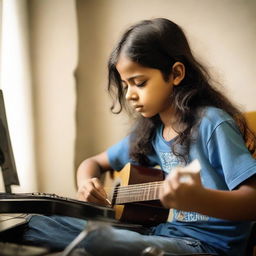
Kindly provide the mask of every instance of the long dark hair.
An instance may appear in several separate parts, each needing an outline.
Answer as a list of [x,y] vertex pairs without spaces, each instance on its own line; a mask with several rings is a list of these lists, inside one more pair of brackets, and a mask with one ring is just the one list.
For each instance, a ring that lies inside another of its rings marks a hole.
[[[245,120],[241,112],[220,92],[214,86],[207,71],[195,58],[192,53],[185,35],[182,29],[175,23],[167,19],[160,18],[149,20],[144,20],[130,27],[122,36],[115,49],[111,53],[108,64],[109,75],[108,80],[108,91],[113,97],[113,105],[110,107],[112,112],[118,114],[124,109],[129,110],[122,87],[121,79],[116,67],[121,52],[131,60],[143,66],[160,70],[165,80],[167,81],[174,63],[179,61],[184,64],[186,72],[185,77],[179,86],[174,86],[172,95],[170,95],[171,103],[178,119],[176,123],[182,123],[185,129],[177,130],[178,135],[172,145],[172,150],[174,154],[186,161],[193,132],[200,118],[200,111],[206,106],[213,106],[224,110],[236,121],[245,141],[249,139],[254,142],[251,151],[255,152],[256,139],[254,135],[249,129]],[[158,115],[151,118],[145,118],[139,115],[131,134],[130,155],[133,160],[143,165],[147,165],[147,159],[146,155],[152,152],[151,140],[154,135],[156,125],[161,121]],[[120,107],[116,110],[117,104]]]

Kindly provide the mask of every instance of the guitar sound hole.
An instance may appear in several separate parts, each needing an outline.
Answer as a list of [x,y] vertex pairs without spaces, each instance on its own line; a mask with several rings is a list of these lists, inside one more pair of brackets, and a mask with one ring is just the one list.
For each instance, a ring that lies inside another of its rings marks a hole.
[[116,200],[118,197],[119,193],[119,189],[121,185],[121,181],[118,179],[116,179],[114,184],[112,193],[111,198],[112,205],[115,205],[116,204]]

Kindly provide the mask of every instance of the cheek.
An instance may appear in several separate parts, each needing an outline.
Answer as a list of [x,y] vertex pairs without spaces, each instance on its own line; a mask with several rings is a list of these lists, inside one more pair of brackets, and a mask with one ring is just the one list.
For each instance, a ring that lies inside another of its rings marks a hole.
[[159,88],[153,92],[152,93],[152,101],[154,101],[156,105],[157,104],[164,105],[170,101],[169,98],[170,100],[170,91],[168,90],[164,90],[163,88]]
[[170,97],[168,96],[170,95],[168,90],[159,89],[155,91],[155,96],[160,99],[163,100],[166,98]]

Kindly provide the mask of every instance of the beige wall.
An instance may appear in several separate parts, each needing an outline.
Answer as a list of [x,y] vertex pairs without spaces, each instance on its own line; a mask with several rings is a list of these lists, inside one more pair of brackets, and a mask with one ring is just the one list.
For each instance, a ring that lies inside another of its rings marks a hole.
[[106,93],[107,73],[106,66],[108,57],[113,46],[123,31],[130,25],[142,19],[161,17],[169,18],[183,27],[195,52],[209,68],[214,77],[223,84],[223,88],[232,99],[246,110],[256,110],[256,104],[255,98],[256,92],[255,66],[256,24],[256,18],[255,13],[256,1],[242,0],[178,0],[107,0],[77,0],[80,42],[79,40],[79,49],[78,90],[77,98],[78,102],[77,119],[76,164],[90,155],[104,150],[123,136],[126,132],[129,126],[125,118],[111,115],[109,111],[110,101]]
[[60,195],[71,196],[75,196],[74,173],[74,152],[75,130],[75,115],[76,87],[74,77],[74,73],[77,63],[77,47],[78,43],[77,38],[76,13],[74,0],[33,0],[29,2],[31,41],[31,54],[34,88],[33,86],[34,95],[33,95],[35,111],[36,141],[37,169],[39,180],[39,192],[55,193]]

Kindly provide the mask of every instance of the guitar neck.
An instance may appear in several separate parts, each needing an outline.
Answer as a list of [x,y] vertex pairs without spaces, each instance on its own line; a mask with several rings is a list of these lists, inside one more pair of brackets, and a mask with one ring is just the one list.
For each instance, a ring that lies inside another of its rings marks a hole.
[[114,204],[120,204],[145,201],[157,200],[159,199],[159,195],[160,189],[163,183],[163,181],[155,181],[157,182],[152,182],[122,186],[118,186],[114,189],[113,198],[112,202],[114,202]]

